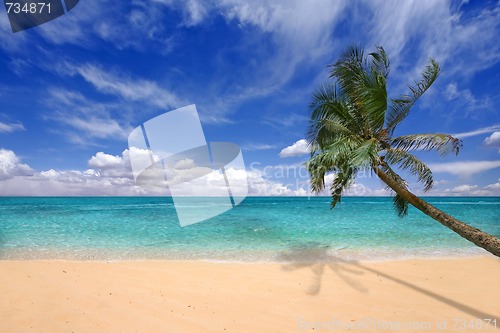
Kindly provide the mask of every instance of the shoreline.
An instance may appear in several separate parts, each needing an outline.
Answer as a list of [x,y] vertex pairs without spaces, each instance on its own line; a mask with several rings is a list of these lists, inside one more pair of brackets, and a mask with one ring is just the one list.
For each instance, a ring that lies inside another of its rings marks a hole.
[[[185,263],[191,263],[202,262],[218,264],[286,264],[292,261],[260,260],[211,259],[207,258],[176,259],[170,258],[142,258],[100,259],[54,258],[0,258],[0,263],[5,262],[72,262],[77,263],[81,262],[100,263],[124,263],[147,262],[162,262]],[[497,259],[496,257],[488,253],[483,254],[479,253],[478,254],[456,255],[435,255],[406,257],[359,259],[350,259],[316,260],[312,259],[298,260],[293,260],[293,262],[310,263],[323,263],[346,262],[371,263],[400,262],[417,260],[416,261],[446,260],[479,259]],[[500,257],[498,259],[500,264]]]
[[[374,262],[361,261],[262,263],[224,263],[220,262],[152,260],[132,261],[0,260],[0,317],[0,331],[7,332],[157,332],[392,332],[448,331],[466,332],[472,329],[452,329],[456,319],[463,320],[469,325],[486,325],[484,319],[495,319],[500,327],[500,305],[497,301],[500,294],[500,260],[492,255],[472,258],[415,259]],[[500,332],[491,326],[471,330],[475,332]],[[442,330],[443,322],[448,326]]]
[[422,251],[422,249],[401,249],[406,252],[398,251],[394,248],[388,249],[376,248],[371,250],[365,249],[336,249],[312,246],[308,247],[293,248],[287,251],[267,250],[232,251],[222,250],[206,252],[194,252],[190,254],[188,250],[178,251],[173,251],[169,249],[158,249],[143,253],[138,252],[143,249],[118,250],[88,249],[76,251],[62,251],[53,249],[44,251],[28,249],[16,250],[10,250],[0,249],[0,261],[64,261],[101,262],[168,261],[180,262],[185,261],[199,261],[233,263],[285,263],[291,261],[320,261],[327,262],[344,261],[377,262],[415,260],[419,260],[475,258],[494,256],[482,249],[476,247],[472,248],[443,249],[430,251]]

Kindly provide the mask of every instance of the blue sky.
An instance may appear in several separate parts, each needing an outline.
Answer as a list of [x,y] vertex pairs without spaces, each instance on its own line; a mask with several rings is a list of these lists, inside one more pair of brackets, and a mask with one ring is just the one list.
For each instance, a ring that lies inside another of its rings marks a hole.
[[[436,185],[429,195],[500,195],[500,113],[498,109],[500,98],[500,1],[251,1],[194,1],[157,0],[147,1],[93,0],[80,2],[72,11],[53,21],[23,32],[12,34],[5,11],[0,11],[0,195],[131,195],[152,194],[134,185],[129,163],[127,137],[132,129],[151,118],[180,107],[196,103],[207,141],[229,141],[241,145],[249,177],[250,195],[306,195],[308,190],[307,175],[301,166],[308,156],[303,140],[307,129],[311,92],[327,79],[327,68],[347,46],[358,44],[372,51],[377,44],[383,46],[391,58],[390,95],[394,97],[407,91],[406,84],[416,80],[431,56],[442,66],[442,75],[419,102],[396,134],[440,132],[454,134],[464,140],[464,146],[459,156],[440,157],[433,153],[417,154],[433,169]],[[350,195],[385,195],[384,186],[369,175],[361,175]],[[411,189],[421,195],[421,187],[410,176]]]

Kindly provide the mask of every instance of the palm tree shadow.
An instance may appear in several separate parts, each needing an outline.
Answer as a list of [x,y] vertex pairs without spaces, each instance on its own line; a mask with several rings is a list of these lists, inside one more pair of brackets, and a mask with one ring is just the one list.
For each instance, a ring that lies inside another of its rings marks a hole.
[[277,256],[277,260],[283,263],[282,269],[286,271],[291,271],[303,268],[310,268],[314,275],[313,280],[306,292],[311,295],[317,295],[320,291],[325,268],[329,268],[351,287],[360,292],[366,294],[369,290],[350,275],[360,276],[366,273],[372,273],[387,279],[418,292],[431,298],[477,318],[497,318],[498,316],[474,308],[419,286],[370,267],[364,265],[357,261],[344,259],[328,253],[329,246],[314,244],[294,247],[288,251],[282,252]]
[[289,271],[305,268],[310,268],[313,273],[313,280],[309,286],[307,293],[313,295],[317,295],[320,291],[323,277],[325,269],[329,268],[340,277],[343,281],[356,290],[362,293],[368,293],[368,289],[350,275],[364,275],[363,271],[350,267],[358,264],[354,261],[346,260],[328,254],[329,246],[319,246],[313,243],[312,245],[295,247],[289,251],[281,253],[277,256],[278,261],[287,263],[282,266],[282,270]]

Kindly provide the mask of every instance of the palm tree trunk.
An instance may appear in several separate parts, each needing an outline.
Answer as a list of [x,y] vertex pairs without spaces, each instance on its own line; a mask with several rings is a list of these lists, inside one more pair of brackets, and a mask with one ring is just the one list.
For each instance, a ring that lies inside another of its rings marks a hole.
[[466,239],[496,256],[500,258],[500,239],[456,219],[423,200],[401,186],[378,167],[373,168],[373,169],[380,179],[388,185],[393,190],[416,208],[445,226],[457,233],[461,236]]

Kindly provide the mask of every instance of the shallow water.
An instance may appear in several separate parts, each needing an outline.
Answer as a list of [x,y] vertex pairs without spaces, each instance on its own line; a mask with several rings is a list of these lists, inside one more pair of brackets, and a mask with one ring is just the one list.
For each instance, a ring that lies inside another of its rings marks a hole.
[[[249,197],[234,209],[204,222],[180,228],[172,200],[164,197],[63,197],[37,198],[1,197],[0,202],[0,259],[68,259],[91,260],[158,259],[196,259],[238,261],[278,261],[291,255],[305,255],[304,260],[320,257],[367,260],[392,259],[435,256],[466,256],[486,253],[412,207],[407,218],[399,219],[393,209],[390,197],[349,197],[331,211],[328,197]],[[500,238],[500,197],[435,197],[425,199],[454,216]]]

